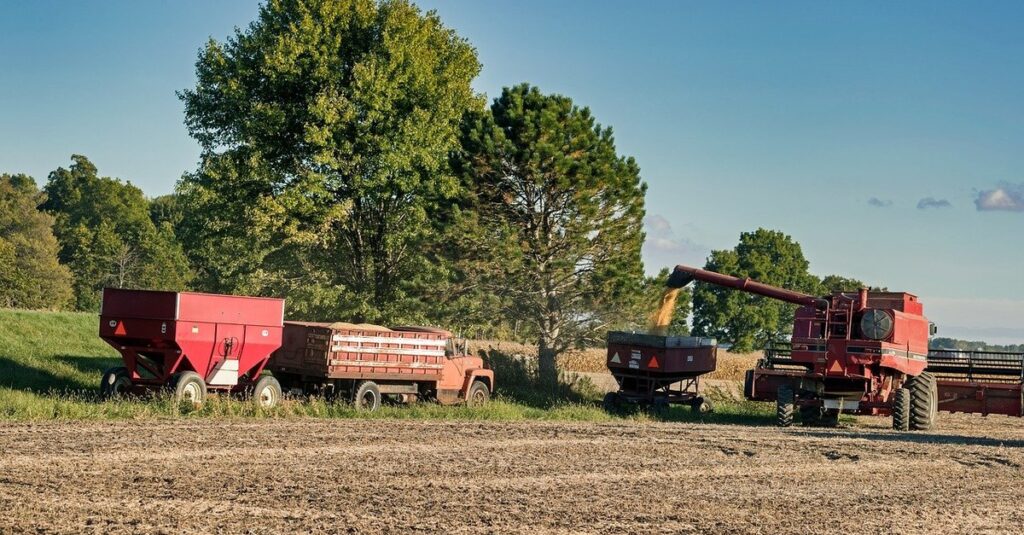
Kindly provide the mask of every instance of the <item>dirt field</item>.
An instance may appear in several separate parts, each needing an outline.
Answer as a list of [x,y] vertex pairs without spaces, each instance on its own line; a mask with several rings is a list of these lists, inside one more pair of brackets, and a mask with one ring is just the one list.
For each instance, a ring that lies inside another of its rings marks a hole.
[[827,532],[1017,532],[1024,523],[1024,421],[1008,418],[946,417],[942,433],[900,435],[884,429],[884,420],[864,419],[853,428],[840,430],[671,424],[504,423],[337,420],[186,421],[0,424],[0,532],[194,532],[520,532],[543,533],[723,532],[786,533]]

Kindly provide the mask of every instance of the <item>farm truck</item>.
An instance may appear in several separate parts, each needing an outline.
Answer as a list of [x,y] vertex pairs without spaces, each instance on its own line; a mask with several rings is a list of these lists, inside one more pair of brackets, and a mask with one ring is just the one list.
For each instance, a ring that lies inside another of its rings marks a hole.
[[927,430],[935,424],[938,404],[938,388],[935,375],[926,372],[929,336],[934,333],[934,327],[923,314],[923,305],[910,293],[861,290],[855,293],[836,292],[829,296],[819,297],[705,270],[679,265],[674,269],[667,283],[671,288],[682,288],[694,281],[718,285],[798,305],[790,343],[768,348],[756,367],[745,374],[744,396],[752,401],[775,401],[777,425],[791,426],[797,413],[804,424],[837,425],[840,412],[870,415],[891,415],[896,430]]

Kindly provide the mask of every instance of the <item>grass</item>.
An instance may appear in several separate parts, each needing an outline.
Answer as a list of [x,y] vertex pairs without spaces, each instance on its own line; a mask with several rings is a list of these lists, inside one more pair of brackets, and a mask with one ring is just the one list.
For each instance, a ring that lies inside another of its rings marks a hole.
[[725,423],[771,424],[772,413],[768,405],[735,400],[725,393],[712,390],[707,393],[715,404],[715,413],[707,415],[692,414],[688,408],[675,407],[657,418],[639,409],[611,415],[600,407],[600,399],[604,394],[585,377],[564,374],[557,387],[544,386],[538,381],[535,355],[529,346],[478,345],[474,348],[495,371],[497,387],[494,401],[482,407],[444,406],[433,403],[420,403],[410,406],[386,406],[374,413],[358,412],[351,405],[318,399],[287,399],[274,409],[265,409],[247,401],[225,395],[213,395],[201,406],[178,405],[167,396],[109,401],[98,400],[98,384],[103,371],[120,363],[119,354],[97,337],[98,319],[95,314],[0,310],[0,420],[84,420],[174,418],[367,418],[498,421],[553,420],[562,421],[699,421]]

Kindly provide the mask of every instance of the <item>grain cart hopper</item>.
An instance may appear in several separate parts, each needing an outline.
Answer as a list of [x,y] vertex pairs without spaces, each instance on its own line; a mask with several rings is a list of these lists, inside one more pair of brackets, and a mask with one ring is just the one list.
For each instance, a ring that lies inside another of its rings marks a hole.
[[894,428],[923,430],[934,426],[938,402],[936,376],[925,372],[929,336],[934,328],[923,315],[923,308],[916,296],[908,293],[861,290],[855,293],[836,292],[829,296],[819,297],[762,284],[747,278],[739,278],[685,266],[677,266],[669,278],[668,286],[680,288],[695,280],[780,300],[801,306],[796,312],[791,343],[783,347],[770,348],[755,368],[747,372],[744,388],[745,396],[752,400],[776,402],[778,426],[791,426],[797,409],[804,424],[836,425],[840,412],[873,415],[892,415]]
[[101,381],[101,395],[105,398],[123,394],[169,389],[177,400],[201,404],[208,390],[250,394],[261,404],[268,407],[276,404],[281,396],[281,387],[271,375],[261,375],[271,353],[281,345],[284,301],[280,299],[182,292],[135,290],[105,288],[103,294],[99,331],[101,338],[121,353],[124,365],[107,370]]
[[938,385],[939,410],[949,412],[978,413],[983,415],[998,414],[1022,417],[1024,411],[1024,353],[1016,352],[931,349],[928,356],[928,372],[936,376]]
[[612,413],[627,402],[650,408],[657,413],[663,412],[671,404],[687,404],[696,412],[711,412],[711,403],[699,395],[699,377],[716,369],[717,346],[715,339],[694,337],[668,336],[627,332],[609,332],[607,342],[607,367],[619,386],[618,392],[609,392],[604,399],[604,408]]
[[427,327],[399,327],[389,328],[370,324],[290,322],[284,323],[284,336],[281,348],[274,353],[268,366],[286,389],[308,394],[319,394],[329,398],[351,400],[358,409],[372,411],[378,409],[384,396],[390,396],[397,401],[411,402],[423,397],[447,404],[464,402],[473,406],[487,402],[494,387],[494,372],[486,368],[481,358],[467,355],[463,344],[456,344],[449,331]]

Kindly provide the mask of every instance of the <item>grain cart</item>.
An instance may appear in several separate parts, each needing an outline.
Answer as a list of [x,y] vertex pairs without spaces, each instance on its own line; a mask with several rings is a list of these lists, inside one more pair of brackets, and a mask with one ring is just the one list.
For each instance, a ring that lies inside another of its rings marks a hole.
[[1024,411],[1024,352],[973,351],[930,349],[928,357],[928,372],[936,376],[938,385],[938,410],[950,412],[977,413],[984,415],[998,414],[1022,417]]
[[120,352],[124,365],[106,370],[101,381],[101,397],[106,398],[129,393],[143,393],[169,388],[176,400],[202,404],[208,390],[250,394],[263,406],[274,406],[281,398],[281,388],[275,378],[261,374],[271,353],[281,344],[284,302],[280,299],[182,292],[135,290],[106,288],[103,293],[99,332],[101,338]]
[[748,278],[739,278],[685,266],[677,266],[667,282],[670,287],[681,288],[695,280],[797,304],[791,344],[769,349],[755,368],[746,373],[744,395],[751,400],[776,402],[778,426],[791,426],[797,409],[804,424],[836,425],[840,412],[874,415],[892,415],[894,428],[924,430],[934,426],[938,402],[936,377],[926,372],[929,335],[934,333],[934,326],[923,316],[923,305],[910,293],[861,290],[855,293],[836,292],[829,296],[817,297],[756,282]]
[[467,355],[464,345],[457,344],[448,331],[426,327],[400,327],[390,328],[366,324],[294,322],[285,322],[282,347],[273,354],[269,367],[287,389],[306,394],[319,394],[329,398],[351,400],[358,409],[372,411],[380,407],[383,395],[408,404],[424,396],[444,404],[465,403],[475,405],[487,402],[494,387],[494,372],[486,368],[481,358]]
[[604,400],[604,408],[610,412],[617,411],[625,402],[652,409],[656,413],[662,413],[672,404],[687,404],[696,412],[711,412],[712,404],[699,395],[699,377],[716,369],[717,345],[715,339],[694,337],[669,336],[615,331],[608,333],[607,344],[607,367],[619,386],[618,391],[608,393]]

